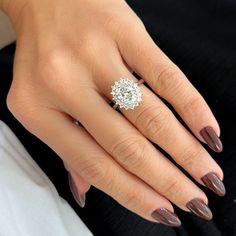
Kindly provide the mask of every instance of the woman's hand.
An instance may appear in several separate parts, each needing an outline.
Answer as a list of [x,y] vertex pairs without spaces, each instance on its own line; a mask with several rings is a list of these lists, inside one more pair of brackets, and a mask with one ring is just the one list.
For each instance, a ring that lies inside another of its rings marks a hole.
[[[110,195],[122,205],[149,220],[156,221],[173,226],[180,226],[180,221],[173,213],[171,202],[186,211],[190,210],[204,219],[211,219],[212,215],[207,205],[207,196],[158,150],[152,145],[151,141],[160,146],[200,184],[204,184],[219,195],[224,195],[225,191],[222,181],[223,176],[222,171],[198,140],[205,141],[216,151],[222,151],[222,146],[218,137],[220,133],[219,127],[207,104],[176,65],[155,45],[141,21],[123,0],[50,0],[19,0],[10,2],[7,8],[17,33],[17,46],[14,69],[14,79],[7,100],[8,107],[17,119],[30,131],[51,147],[69,167],[76,171],[86,181]],[[111,85],[122,76],[136,81],[130,70],[136,71],[151,87],[154,93],[144,85],[140,85],[143,95],[143,101],[133,110],[121,109],[121,114],[107,104],[112,98]],[[196,138],[184,127],[156,94],[168,101],[180,115],[196,137]],[[79,121],[82,125],[75,124],[75,120]]]

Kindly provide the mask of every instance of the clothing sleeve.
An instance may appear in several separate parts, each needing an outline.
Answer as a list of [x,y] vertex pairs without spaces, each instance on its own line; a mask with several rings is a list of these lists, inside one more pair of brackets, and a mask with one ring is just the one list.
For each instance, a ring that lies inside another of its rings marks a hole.
[[90,231],[66,201],[60,197],[55,187],[49,179],[31,157],[11,130],[0,120],[0,207],[1,211],[0,218],[0,236],[50,236],[92,236]]
[[16,37],[15,38],[15,33],[12,26],[10,21],[8,17],[0,10],[0,49],[15,41]]

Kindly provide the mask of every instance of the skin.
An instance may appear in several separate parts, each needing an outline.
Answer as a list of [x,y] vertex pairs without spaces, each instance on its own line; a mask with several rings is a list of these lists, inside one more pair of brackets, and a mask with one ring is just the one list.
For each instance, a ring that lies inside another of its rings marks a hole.
[[[198,132],[206,126],[211,126],[219,136],[220,134],[219,126],[210,109],[202,97],[176,65],[161,51],[148,34],[142,22],[124,0],[49,0],[0,0],[0,6],[10,17],[17,34],[17,46],[14,67],[14,79],[7,98],[8,108],[19,121],[31,132],[53,149],[62,159],[77,185],[85,192],[93,185],[108,194],[125,207],[150,221],[155,221],[149,214],[158,208],[163,207],[173,211],[172,203],[187,212],[186,203],[194,198],[201,198],[207,203],[207,197],[195,184],[151,144],[150,140],[160,146],[198,182],[202,184],[201,177],[213,170],[223,180],[222,170],[203,147],[199,141],[204,141]],[[136,71],[152,88],[153,92],[143,85],[139,86],[143,93],[143,102],[133,110],[121,109],[122,115],[107,104],[111,98],[111,86],[120,76],[136,80],[130,70]],[[191,130],[195,136],[186,130],[156,94],[167,100],[179,114]],[[74,120],[79,121],[84,127],[76,125]]]

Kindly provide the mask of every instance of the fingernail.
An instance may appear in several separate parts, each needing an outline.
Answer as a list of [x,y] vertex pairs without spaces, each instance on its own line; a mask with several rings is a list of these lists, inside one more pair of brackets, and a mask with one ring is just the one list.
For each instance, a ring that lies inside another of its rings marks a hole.
[[206,142],[210,148],[216,152],[222,152],[223,148],[223,147],[222,143],[220,139],[217,135],[213,128],[209,126],[208,126],[204,128],[200,131],[200,133],[201,135]]
[[73,179],[70,174],[68,176],[69,186],[73,196],[78,205],[82,208],[85,206],[86,197],[86,193],[79,194],[77,190],[77,188],[73,180]]
[[208,206],[207,206],[203,200],[196,198],[192,200],[187,203],[186,206],[190,211],[198,216],[203,219],[207,220],[211,220],[213,216],[211,211]]
[[211,172],[207,174],[201,178],[201,179],[206,186],[207,187],[215,193],[220,196],[224,196],[226,192],[225,187],[223,183],[220,179],[214,172]]
[[168,226],[177,227],[179,227],[181,225],[181,221],[180,220],[177,216],[177,215],[171,212],[165,208],[159,208],[152,212],[151,216],[158,222]]

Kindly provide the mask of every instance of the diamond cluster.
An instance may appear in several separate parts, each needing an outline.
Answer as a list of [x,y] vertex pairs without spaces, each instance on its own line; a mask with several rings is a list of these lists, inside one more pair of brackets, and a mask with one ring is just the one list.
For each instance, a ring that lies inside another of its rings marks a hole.
[[120,108],[125,108],[126,110],[130,109],[134,109],[135,107],[139,105],[139,104],[142,100],[142,94],[138,84],[134,81],[127,78],[121,78],[120,80],[115,82],[116,83],[112,86],[112,90],[111,94],[113,95],[113,99],[115,103],[119,105]]

